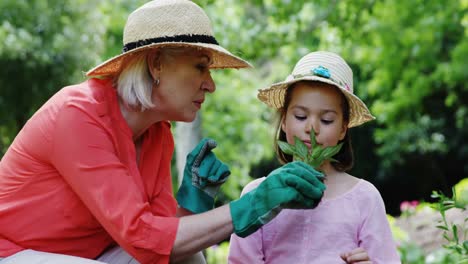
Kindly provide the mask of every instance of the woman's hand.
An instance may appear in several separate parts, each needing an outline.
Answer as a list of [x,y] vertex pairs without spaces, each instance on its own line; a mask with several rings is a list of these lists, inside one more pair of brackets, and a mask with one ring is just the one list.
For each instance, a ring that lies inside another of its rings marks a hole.
[[255,189],[247,193],[237,200],[230,203],[231,215],[235,233],[241,237],[246,237],[274,218],[283,208],[304,209],[312,209],[316,207],[320,201],[326,187],[321,181],[324,175],[303,162],[298,161],[294,161],[272,171],[260,185]]
[[218,144],[212,139],[204,138],[187,156],[182,183],[177,194],[177,199],[179,206],[188,210],[194,213],[201,213],[213,209],[214,205],[214,201],[220,187],[227,179],[230,174],[229,167],[218,159],[212,151]]
[[359,247],[349,252],[343,253],[339,256],[348,264],[358,264],[356,263],[363,264],[370,264],[372,263],[365,249]]

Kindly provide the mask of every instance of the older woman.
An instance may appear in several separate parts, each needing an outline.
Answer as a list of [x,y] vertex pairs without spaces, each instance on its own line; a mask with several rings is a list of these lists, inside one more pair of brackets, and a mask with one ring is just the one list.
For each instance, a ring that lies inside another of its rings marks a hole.
[[233,55],[218,44],[214,37],[209,19],[200,7],[190,1],[182,0],[161,0],[150,2],[135,10],[129,17],[125,26],[123,53],[106,61],[88,72],[89,79],[83,83],[63,88],[34,114],[17,136],[0,163],[0,258],[2,263],[163,263],[182,260],[224,239],[234,232],[240,236],[247,236],[275,217],[282,208],[312,208],[323,195],[324,186],[317,177],[321,175],[302,162],[293,162],[272,172],[257,189],[229,204],[213,209],[215,192],[231,172],[210,150],[216,146],[213,140],[204,140],[188,155],[183,182],[175,199],[172,190],[170,168],[174,145],[169,121],[192,122],[203,104],[207,93],[213,93],[216,89],[209,69],[222,68],[242,68],[250,66],[247,62]]

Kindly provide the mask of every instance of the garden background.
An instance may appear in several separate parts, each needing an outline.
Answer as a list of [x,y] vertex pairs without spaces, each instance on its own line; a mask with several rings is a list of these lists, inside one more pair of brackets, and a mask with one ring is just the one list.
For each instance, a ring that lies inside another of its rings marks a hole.
[[[307,1],[299,0],[200,0],[195,2],[204,8],[213,22],[216,37],[221,44],[252,63],[255,68],[244,70],[213,70],[218,92],[209,96],[196,122],[192,124],[173,124],[178,153],[174,157],[174,188],[177,188],[178,165],[182,164],[186,152],[202,137],[212,137],[219,143],[215,153],[231,167],[232,175],[223,188],[217,204],[222,204],[238,197],[243,186],[254,178],[264,176],[277,165],[273,149],[274,113],[256,99],[256,90],[274,82],[282,81],[300,57],[313,50],[328,50],[340,53],[350,64],[354,72],[355,91],[369,107],[378,120],[351,130],[356,162],[351,174],[372,182],[383,196],[404,263],[467,263],[468,241],[463,248],[464,236],[457,243],[449,233],[466,234],[466,211],[461,211],[461,222],[448,222],[447,239],[438,223],[445,218],[444,209],[436,206],[443,200],[448,208],[453,200],[453,188],[458,182],[455,207],[466,208],[468,185],[468,0],[439,1],[435,0],[354,0],[350,1],[324,0]],[[1,0],[0,8],[0,158],[26,121],[51,95],[64,86],[85,80],[84,72],[100,62],[121,52],[123,27],[128,13],[147,1],[137,0],[94,1],[90,0]],[[418,225],[417,221],[432,219],[424,214],[436,217],[427,225],[442,232],[436,234],[445,245],[426,249],[401,222],[412,222],[412,228]],[[222,263],[227,249],[227,241],[206,251],[209,263]],[[458,252],[451,245],[457,245],[461,258],[450,259],[445,252]],[[434,190],[448,196],[443,199],[431,195]],[[453,232],[453,225],[459,228]]]

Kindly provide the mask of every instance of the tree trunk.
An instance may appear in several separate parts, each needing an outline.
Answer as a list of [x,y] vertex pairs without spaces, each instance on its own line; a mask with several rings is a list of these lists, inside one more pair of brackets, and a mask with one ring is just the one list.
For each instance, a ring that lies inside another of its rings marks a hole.
[[201,115],[202,114],[198,113],[196,118],[193,122],[189,123],[183,122],[177,122],[175,129],[175,140],[176,158],[176,162],[178,177],[178,184],[180,185],[182,181],[183,177],[183,172],[186,160],[187,155],[198,143],[201,139]]

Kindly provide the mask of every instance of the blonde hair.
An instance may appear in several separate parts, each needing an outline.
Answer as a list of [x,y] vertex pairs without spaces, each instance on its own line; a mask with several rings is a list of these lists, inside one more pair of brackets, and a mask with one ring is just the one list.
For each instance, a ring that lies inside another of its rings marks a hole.
[[148,70],[148,67],[146,59],[148,53],[141,53],[134,57],[118,76],[115,81],[116,83],[117,93],[126,105],[133,109],[138,109],[143,112],[145,110],[154,107],[152,100],[152,95],[153,79]]

